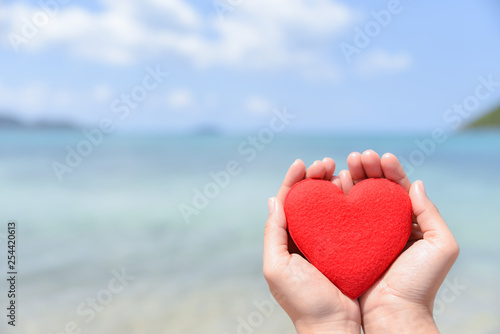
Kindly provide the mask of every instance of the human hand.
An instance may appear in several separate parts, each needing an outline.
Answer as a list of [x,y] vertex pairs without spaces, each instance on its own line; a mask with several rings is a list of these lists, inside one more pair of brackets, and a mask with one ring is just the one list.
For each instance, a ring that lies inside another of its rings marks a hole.
[[349,171],[340,171],[339,176],[340,186],[346,194],[357,183],[367,178],[378,178],[383,177],[398,183],[408,191],[411,199],[415,218],[410,238],[403,251],[380,279],[366,292],[359,299],[363,322],[364,333],[401,333],[405,332],[418,333],[438,333],[432,314],[434,300],[438,290],[459,254],[459,247],[438,210],[427,196],[423,183],[419,180],[411,184],[397,158],[393,155],[388,153],[380,157],[373,151],[369,150],[361,154],[356,152],[351,154],[347,159]]
[[312,178],[332,180],[338,185],[339,180],[333,176],[335,168],[335,163],[332,159],[326,158],[322,161],[317,161],[306,170],[303,162],[299,159],[293,163],[287,173],[276,198],[269,199],[269,217],[265,228],[263,266],[264,275],[268,283],[271,292],[276,300],[290,317],[294,324],[299,334],[310,333],[331,333],[335,332],[350,333],[360,333],[361,321],[360,308],[357,300],[352,300],[346,296],[317,269],[295,251],[295,246],[289,237],[287,231],[287,223],[283,208],[283,202],[290,188],[296,183],[306,178]]

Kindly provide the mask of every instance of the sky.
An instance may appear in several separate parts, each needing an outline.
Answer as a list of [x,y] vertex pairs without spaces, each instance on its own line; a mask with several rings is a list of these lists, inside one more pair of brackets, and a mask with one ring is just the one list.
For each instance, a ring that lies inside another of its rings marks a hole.
[[[230,132],[249,132],[267,125],[275,110],[284,110],[296,116],[288,129],[293,132],[360,133],[432,132],[436,128],[452,131],[500,104],[500,4],[493,0],[423,2],[406,0],[395,1],[259,0],[128,0],[95,0],[89,1],[53,0],[31,1],[16,0],[0,2],[0,115],[13,115],[25,121],[51,120],[72,122],[87,127],[95,126],[104,118],[115,119],[121,131],[159,131],[182,132],[211,127]],[[465,112],[459,113],[453,107],[468,104]]]

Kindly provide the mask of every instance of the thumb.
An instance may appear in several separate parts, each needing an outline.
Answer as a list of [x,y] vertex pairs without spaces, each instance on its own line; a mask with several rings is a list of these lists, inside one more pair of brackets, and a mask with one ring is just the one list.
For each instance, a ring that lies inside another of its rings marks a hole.
[[423,233],[423,239],[440,251],[437,256],[433,256],[434,259],[440,259],[441,263],[441,274],[445,275],[438,279],[440,285],[448,272],[457,258],[460,250],[457,242],[442,217],[437,208],[427,196],[424,185],[421,181],[415,181],[410,188],[410,197],[412,202],[414,215],[420,228]]
[[288,254],[288,236],[286,228],[287,226],[286,219],[281,201],[275,197],[269,199],[268,203],[269,209],[269,216],[265,227],[264,240],[264,266],[267,262],[272,261],[279,256]]
[[412,185],[409,193],[415,217],[420,228],[424,235],[424,239],[431,241],[436,239],[449,238],[449,237],[453,238],[449,229],[438,210],[431,200],[427,196],[423,181],[415,181]]

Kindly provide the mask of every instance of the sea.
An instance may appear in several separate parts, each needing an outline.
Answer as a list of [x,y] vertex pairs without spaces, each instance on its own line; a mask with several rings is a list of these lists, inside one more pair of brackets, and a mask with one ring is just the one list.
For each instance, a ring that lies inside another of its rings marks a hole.
[[[262,253],[263,231],[267,216],[267,199],[275,195],[290,164],[299,157],[308,165],[325,157],[332,157],[337,162],[337,172],[345,168],[349,152],[372,149],[381,154],[391,152],[401,158],[412,181],[423,179],[430,197],[435,203],[461,246],[460,256],[437,295],[434,312],[437,325],[443,333],[500,333],[500,134],[494,131],[448,134],[437,141],[430,134],[382,135],[304,135],[251,133],[243,135],[224,135],[208,134],[186,135],[129,133],[101,136],[77,131],[1,130],[0,135],[0,299],[0,332],[8,334],[138,333],[173,334],[296,333],[286,313],[272,299],[262,273]],[[10,221],[16,224],[15,267],[10,271],[7,262]],[[9,324],[10,307],[12,299],[15,303],[15,326]],[[15,271],[14,298],[8,297],[12,287],[8,280]]]

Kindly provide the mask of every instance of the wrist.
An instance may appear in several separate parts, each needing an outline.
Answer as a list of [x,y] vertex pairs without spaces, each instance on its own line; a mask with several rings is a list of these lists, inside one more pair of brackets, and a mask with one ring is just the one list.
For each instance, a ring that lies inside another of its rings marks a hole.
[[345,320],[341,321],[335,321],[319,323],[314,324],[301,322],[300,321],[294,322],[295,327],[298,334],[321,334],[344,333],[352,333],[359,334],[361,331],[361,324],[353,320]]
[[381,307],[367,314],[363,315],[363,329],[365,334],[376,333],[439,333],[432,314],[432,310],[425,306],[411,305],[394,305],[386,307]]

